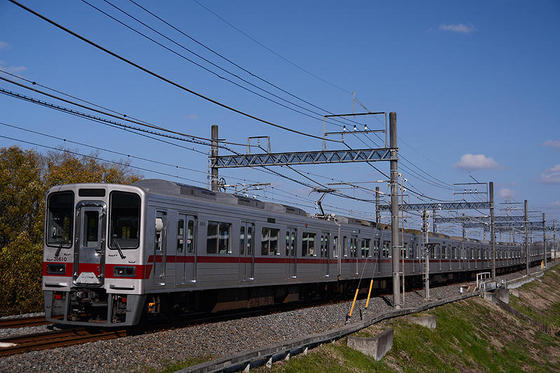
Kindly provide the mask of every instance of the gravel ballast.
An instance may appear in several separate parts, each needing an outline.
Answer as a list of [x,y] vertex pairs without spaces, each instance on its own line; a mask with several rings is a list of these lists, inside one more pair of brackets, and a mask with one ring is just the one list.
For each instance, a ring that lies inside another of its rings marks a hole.
[[[347,315],[352,302],[346,302],[265,315],[225,321],[105,341],[101,341],[74,346],[26,353],[7,357],[0,359],[0,372],[43,372],[47,371],[66,372],[91,371],[102,372],[146,370],[148,368],[162,368],[168,363],[196,358],[216,358],[239,352],[260,348],[317,333],[325,332],[345,325]],[[366,317],[372,317],[391,310],[390,297],[375,297],[370,301],[369,310],[364,310],[365,300],[358,301],[352,318],[349,322],[360,321],[360,308]],[[430,289],[431,300],[445,299],[459,295],[459,283]],[[406,292],[406,307],[415,307],[424,303],[423,291]],[[511,279],[521,277],[524,271],[499,277],[499,279]],[[21,329],[28,329],[47,328],[42,326]],[[4,337],[5,329],[0,331],[0,336]]]

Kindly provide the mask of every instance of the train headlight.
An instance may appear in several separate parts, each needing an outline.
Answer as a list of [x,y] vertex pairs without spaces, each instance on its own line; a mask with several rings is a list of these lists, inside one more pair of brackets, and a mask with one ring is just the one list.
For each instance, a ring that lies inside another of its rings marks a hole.
[[136,268],[131,266],[118,266],[114,268],[114,276],[119,277],[135,277]]
[[46,272],[49,274],[53,274],[64,275],[66,271],[65,266],[65,264],[47,264],[47,267]]

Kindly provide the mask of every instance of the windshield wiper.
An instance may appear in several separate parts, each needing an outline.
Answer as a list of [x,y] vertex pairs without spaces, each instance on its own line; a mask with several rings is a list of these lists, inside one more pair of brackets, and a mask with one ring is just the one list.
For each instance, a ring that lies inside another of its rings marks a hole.
[[117,249],[119,254],[121,258],[121,259],[125,259],[126,257],[123,253],[118,242],[116,238],[113,238],[112,243],[116,244]]
[[63,244],[63,243],[62,241],[57,249],[56,254],[55,252],[55,257],[58,257],[62,248]]

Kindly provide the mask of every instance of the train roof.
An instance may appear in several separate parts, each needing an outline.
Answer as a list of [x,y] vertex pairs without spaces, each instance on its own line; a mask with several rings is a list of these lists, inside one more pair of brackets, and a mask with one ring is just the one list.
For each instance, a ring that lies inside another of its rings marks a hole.
[[238,205],[271,211],[279,213],[284,213],[305,216],[310,216],[303,210],[292,206],[269,202],[265,202],[249,197],[233,194],[221,192],[216,192],[200,187],[173,182],[160,179],[143,179],[132,184],[142,189],[146,192],[160,195],[178,197],[185,197],[205,200],[234,205]]

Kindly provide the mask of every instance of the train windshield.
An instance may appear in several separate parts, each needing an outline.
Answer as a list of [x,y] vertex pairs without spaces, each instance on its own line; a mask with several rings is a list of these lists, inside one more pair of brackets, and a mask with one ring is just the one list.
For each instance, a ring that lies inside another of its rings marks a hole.
[[47,203],[47,228],[46,237],[47,245],[66,247],[70,247],[72,243],[74,198],[74,193],[70,191],[65,192],[56,192],[49,195]]
[[140,197],[136,193],[120,192],[111,192],[110,205],[110,236],[109,247],[112,249],[133,249],[138,248],[139,244],[140,201]]

